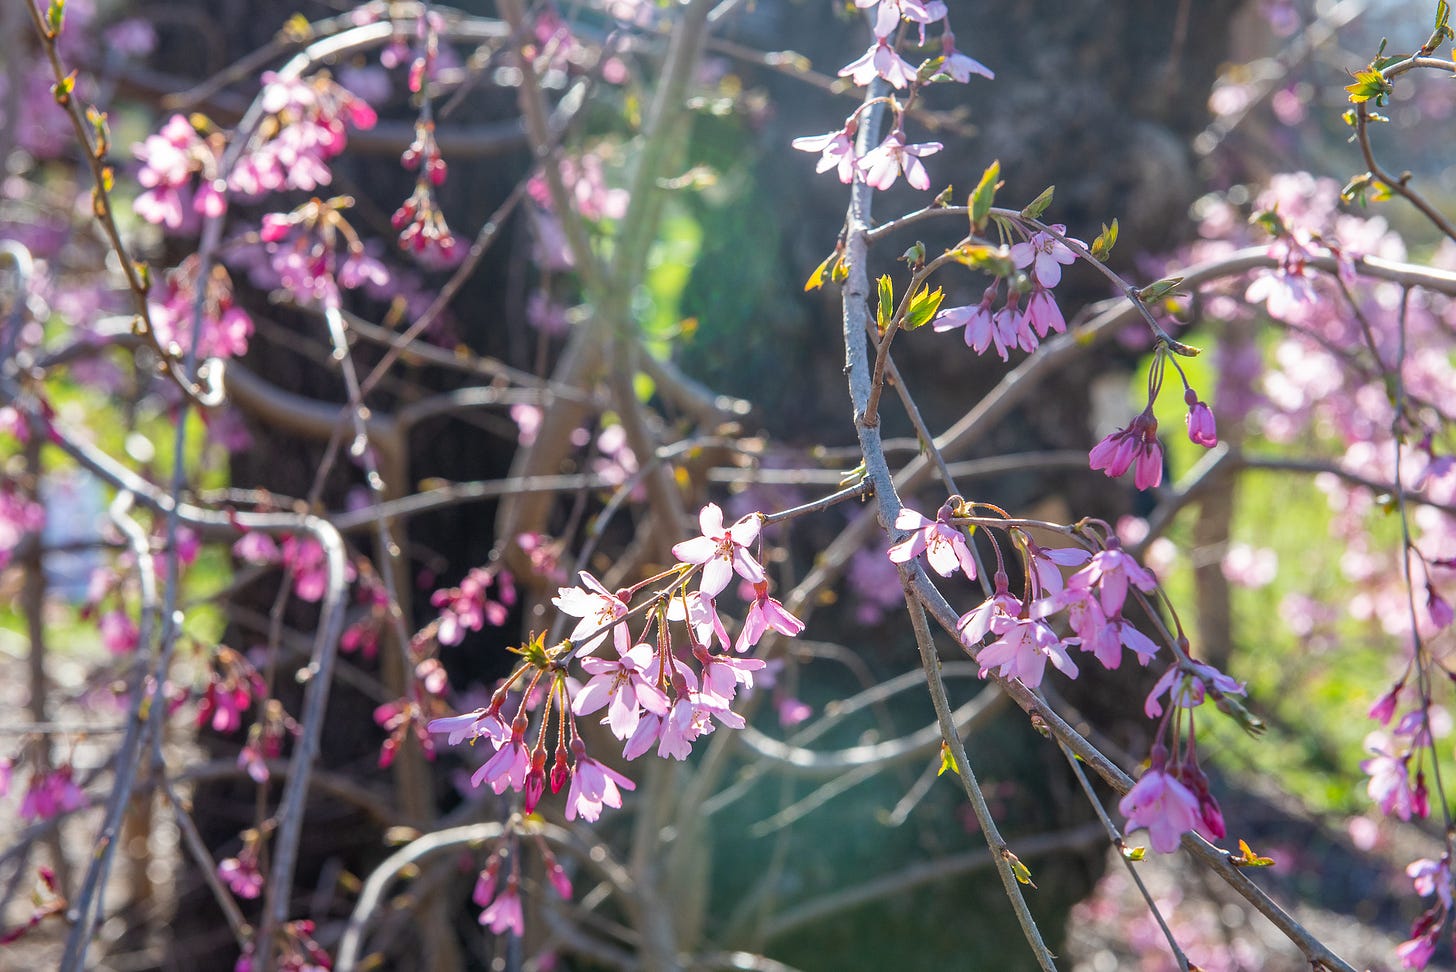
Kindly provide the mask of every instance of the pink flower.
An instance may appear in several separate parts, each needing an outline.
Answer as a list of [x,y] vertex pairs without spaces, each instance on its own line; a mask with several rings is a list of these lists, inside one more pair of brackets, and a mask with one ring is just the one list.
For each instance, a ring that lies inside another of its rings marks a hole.
[[1398,683],[1387,693],[1381,696],[1371,707],[1368,713],[1368,717],[1384,725],[1388,725],[1394,713],[1404,686],[1404,682]]
[[822,153],[816,167],[816,172],[822,173],[835,168],[841,182],[847,185],[853,181],[856,160],[854,150],[852,130],[846,129],[815,136],[805,136],[794,139],[791,143],[793,148],[801,151]]
[[260,896],[263,886],[263,877],[257,866],[256,854],[248,855],[245,850],[240,858],[227,858],[218,862],[217,869],[218,877],[223,880],[236,895],[245,899],[255,899]]
[[1059,238],[1065,235],[1065,225],[1058,224],[1049,228],[1055,233],[1039,232],[1026,241],[1011,246],[1011,259],[1018,268],[1032,267],[1032,275],[1042,288],[1053,288],[1060,282],[1063,265],[1071,265],[1077,257]]
[[488,782],[498,795],[507,789],[522,790],[531,767],[531,759],[524,741],[524,735],[526,727],[524,719],[520,719],[513,725],[510,740],[502,745],[493,757],[484,764],[472,775],[471,784],[476,787]]
[[566,820],[574,820],[577,815],[592,823],[598,819],[603,806],[620,808],[622,803],[620,790],[635,790],[635,782],[586,755],[585,746],[578,738],[571,743],[575,760],[571,783],[567,797]]
[[1186,416],[1186,424],[1189,437],[1193,443],[1209,448],[1216,446],[1218,442],[1214,415],[1207,404],[1199,400],[1193,389],[1189,388],[1185,392],[1185,401],[1190,408]]
[[140,636],[139,629],[124,610],[119,609],[108,612],[101,617],[98,624],[103,645],[113,654],[128,654],[138,647]]
[[1043,679],[1047,661],[1070,678],[1076,678],[1079,673],[1076,665],[1067,653],[1063,643],[1052,629],[1042,622],[1020,618],[1013,618],[993,625],[992,631],[1000,635],[999,639],[976,654],[976,662],[981,665],[983,675],[992,668],[999,668],[999,674],[1004,678],[1018,678],[1029,688],[1036,688]]
[[1055,595],[1064,589],[1061,567],[1079,567],[1087,563],[1092,557],[1092,552],[1080,547],[1062,548],[1044,548],[1027,538],[1026,545],[1031,562],[1035,591],[1043,595]]
[[1160,485],[1162,474],[1162,451],[1157,439],[1157,423],[1150,406],[1125,428],[1109,435],[1096,445],[1089,453],[1090,469],[1105,471],[1108,476],[1114,478],[1123,475],[1136,461],[1135,485],[1140,491]]
[[479,708],[471,712],[451,717],[438,718],[430,721],[427,727],[428,731],[434,733],[448,733],[448,744],[455,745],[466,739],[473,740],[482,736],[489,737],[497,748],[508,742],[511,734],[510,727],[505,724],[495,709]]
[[505,892],[495,898],[479,917],[479,923],[498,935],[508,931],[518,937],[524,934],[524,916],[516,879],[512,877],[508,882]]
[[576,693],[572,701],[572,711],[578,716],[585,716],[607,706],[608,712],[604,721],[618,739],[625,741],[633,737],[644,710],[659,716],[666,715],[670,706],[667,696],[651,679],[655,652],[649,644],[637,644],[615,662],[591,656],[581,660],[582,669],[593,676]]
[[878,76],[883,78],[898,90],[915,80],[917,70],[893,49],[888,38],[884,36],[878,36],[875,43],[859,58],[839,70],[839,77],[850,77],[855,86],[866,87]]
[[933,329],[938,332],[964,327],[964,342],[978,354],[984,353],[995,340],[997,353],[1004,361],[1008,359],[1007,350],[994,323],[995,315],[992,306],[998,294],[999,284],[994,284],[987,288],[980,303],[974,306],[968,305],[941,310],[932,323]]
[[1439,927],[1430,933],[1419,935],[1398,945],[1394,950],[1404,969],[1424,969],[1429,963],[1437,948],[1439,936]]
[[497,577],[488,570],[474,567],[457,588],[436,591],[431,598],[432,605],[441,608],[437,638],[442,645],[458,645],[463,639],[465,631],[480,631],[486,622],[496,627],[505,624],[509,606],[515,602],[515,591],[508,573],[501,572],[500,602],[489,600],[485,594]]
[[673,556],[683,563],[703,565],[700,589],[703,597],[714,598],[725,589],[734,572],[752,584],[766,580],[763,570],[746,548],[757,539],[761,521],[758,513],[750,514],[737,521],[732,527],[724,529],[722,511],[716,504],[708,503],[700,512],[701,536],[676,544],[672,549]]
[[1088,564],[1071,577],[1068,583],[1069,588],[1097,589],[1100,594],[1100,604],[1108,619],[1120,615],[1130,585],[1145,593],[1152,593],[1158,587],[1155,577],[1122,549],[1120,540],[1114,537],[1108,539],[1106,548],[1092,556]]
[[705,597],[700,591],[691,591],[673,598],[668,604],[667,617],[670,621],[686,622],[691,628],[697,643],[707,647],[715,641],[725,649],[730,647],[732,642],[717,610],[715,598]]
[[5,568],[26,533],[37,532],[43,528],[46,518],[44,508],[38,503],[27,500],[6,484],[0,487],[0,568]]
[[1436,895],[1442,905],[1449,909],[1453,906],[1452,876],[1448,860],[1443,856],[1441,860],[1419,859],[1409,864],[1406,870],[1407,875],[1412,878],[1414,888],[1421,897]]
[[977,607],[959,618],[958,627],[963,644],[970,649],[992,631],[1000,633],[1014,624],[1022,608],[1022,601],[1008,592],[1006,575],[998,570],[995,576],[996,593]]
[[942,576],[951,577],[958,568],[970,580],[976,579],[976,567],[964,531],[946,521],[955,513],[951,503],[946,503],[939,509],[936,520],[932,521],[908,507],[903,507],[894,522],[897,529],[915,531],[909,536],[889,549],[889,559],[895,563],[906,563],[923,552],[927,554],[927,563]]
[[786,728],[791,728],[801,723],[811,715],[813,710],[809,705],[797,698],[784,696],[776,701],[780,725]]
[[934,154],[942,149],[942,143],[933,142],[906,144],[902,132],[894,131],[881,144],[866,154],[858,163],[868,185],[880,190],[886,190],[892,186],[902,170],[907,182],[914,188],[925,190],[930,187],[930,179],[919,158]]
[[1066,329],[1065,320],[1051,291],[1043,288],[1034,291],[1028,301],[1025,317],[1038,338],[1045,338],[1051,333],[1064,333]]
[[1127,818],[1129,830],[1147,828],[1152,849],[1160,853],[1170,853],[1177,850],[1181,834],[1197,829],[1201,819],[1198,799],[1188,788],[1160,768],[1151,768],[1120,801],[1119,810]]
[[958,83],[968,83],[973,74],[982,76],[989,79],[994,79],[994,72],[977,60],[957,50],[955,46],[955,35],[947,28],[943,32],[941,37],[943,62],[940,69]]
[[621,597],[608,591],[595,577],[585,571],[580,571],[579,576],[586,590],[580,587],[560,588],[552,602],[565,614],[581,619],[570,634],[571,641],[578,646],[578,655],[590,654],[606,639],[609,625],[619,655],[626,655],[630,648],[631,638],[626,625],[613,623],[628,613],[628,605]]
[[1449,602],[1442,598],[1431,583],[1427,581],[1427,592],[1426,609],[1432,624],[1436,629],[1443,629],[1452,625],[1453,621],[1456,621],[1456,613]]
[[1361,763],[1361,769],[1370,776],[1366,791],[1386,816],[1394,815],[1407,822],[1413,814],[1420,816],[1417,798],[1411,784],[1409,772],[1409,756],[1395,756],[1384,748],[1386,742],[1383,733],[1371,733],[1366,740],[1366,748],[1374,755]]
[[68,763],[46,774],[37,773],[31,777],[26,793],[23,795],[19,813],[22,820],[29,821],[50,819],[60,814],[80,809],[86,805],[85,793],[74,783],[72,766]]
[[1153,687],[1145,701],[1144,712],[1150,719],[1162,716],[1163,708],[1158,698],[1168,692],[1171,705],[1184,708],[1195,708],[1204,702],[1206,693],[1213,693],[1216,697],[1223,694],[1244,695],[1245,686],[1211,665],[1195,662],[1170,666]]
[[703,665],[701,697],[720,705],[725,709],[731,704],[736,694],[737,687],[740,683],[746,688],[752,688],[753,682],[752,672],[764,669],[766,662],[761,658],[740,658],[724,655],[705,654],[701,659]]
[[[301,538],[291,535],[285,537],[281,546],[281,559],[284,565],[292,569],[294,576],[294,592],[300,599],[309,602],[319,602],[323,597],[328,585],[327,557],[320,542],[311,536]],[[352,583],[356,575],[353,566],[346,561],[346,579]]]
[[798,635],[804,628],[804,623],[789,613],[779,601],[769,596],[767,581],[754,584],[755,597],[749,607],[739,636],[734,646],[735,650],[741,653],[756,645],[765,632],[770,629],[790,637]]

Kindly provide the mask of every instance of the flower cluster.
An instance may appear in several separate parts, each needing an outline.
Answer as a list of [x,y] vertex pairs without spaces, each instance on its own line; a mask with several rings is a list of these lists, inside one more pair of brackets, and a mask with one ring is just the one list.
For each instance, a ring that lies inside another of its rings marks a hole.
[[[627,776],[590,755],[577,720],[606,710],[600,722],[623,745],[623,756],[630,761],[653,749],[663,758],[686,759],[695,741],[719,724],[740,729],[745,722],[731,707],[740,688],[749,689],[765,661],[743,656],[770,630],[792,637],[804,626],[770,595],[768,578],[751,549],[759,540],[761,517],[757,512],[725,525],[721,509],[711,502],[699,513],[701,535],[673,547],[677,565],[629,588],[611,591],[589,572],[580,572],[577,586],[562,587],[552,602],[564,615],[577,620],[568,637],[548,648],[542,635],[518,650],[526,660],[495,692],[489,704],[466,714],[430,721],[428,730],[447,734],[451,745],[485,738],[495,751],[472,776],[473,785],[523,793],[523,812],[532,813],[549,784],[553,794],[566,787],[566,819],[596,820],[605,807],[621,807],[623,794],[636,786]],[[747,591],[747,613],[735,638],[719,612],[718,599],[736,576]],[[491,924],[514,928],[509,904],[497,897]],[[571,662],[579,663],[585,682],[567,676]],[[553,719],[556,727],[554,753],[547,750]],[[532,734],[532,711],[540,711]],[[644,601],[638,597],[657,584]]]
[[373,127],[378,117],[369,105],[325,74],[302,78],[264,72],[260,106],[268,116],[229,175],[228,186],[242,196],[253,197],[272,191],[299,190],[310,192],[333,181],[329,162],[343,151],[347,142],[347,128],[366,129]]
[[[249,531],[233,545],[233,554],[244,562],[260,566],[280,563],[292,573],[294,592],[301,600],[313,603],[322,600],[328,585],[327,556],[320,542],[311,535],[301,537],[291,534],[285,535],[281,544],[274,542],[271,537],[256,531]],[[357,577],[357,571],[351,562],[345,561],[345,580],[351,584]]]
[[252,318],[234,302],[232,281],[222,266],[212,265],[204,282],[199,282],[200,262],[194,254],[166,275],[162,286],[153,289],[148,298],[148,310],[157,343],[178,358],[191,347],[194,333],[198,286],[204,287],[200,336],[196,350],[199,358],[219,358],[240,357],[246,353],[254,328]]
[[[472,569],[458,587],[438,590],[431,596],[431,605],[441,609],[437,639],[441,645],[455,645],[460,643],[466,631],[480,631],[486,623],[497,628],[505,623],[510,607],[516,603],[516,593],[512,576],[508,571],[479,567]],[[497,587],[497,600],[492,600],[486,595],[493,584]]]
[[[1120,540],[1109,528],[1099,550],[1041,547],[1017,526],[1007,529],[1021,554],[1026,587],[1022,597],[1011,592],[999,542],[991,539],[998,563],[991,596],[958,619],[961,642],[980,665],[983,679],[993,670],[1003,679],[1017,679],[1032,689],[1042,684],[1048,663],[1070,679],[1081,674],[1070,648],[1090,654],[1109,671],[1120,667],[1124,648],[1131,650],[1141,665],[1150,664],[1159,646],[1128,621],[1123,612],[1131,591],[1149,594],[1157,590],[1157,579],[1122,548]],[[1219,840],[1225,833],[1221,811],[1198,760],[1192,711],[1208,697],[1252,732],[1261,727],[1234,698],[1244,692],[1243,686],[1212,667],[1192,660],[1181,640],[1176,661],[1155,685],[1144,706],[1149,718],[1162,717],[1148,770],[1120,805],[1132,829],[1148,828],[1153,848],[1161,853],[1175,850],[1181,834],[1193,829]],[[890,561],[903,564],[921,553],[945,577],[960,569],[971,579],[974,575],[963,525],[994,522],[973,516],[977,505],[956,496],[943,506],[934,522],[906,509],[895,526],[916,531],[889,549]],[[1050,621],[1061,615],[1072,635],[1062,636]],[[1165,711],[1161,700],[1166,696],[1172,705]],[[1065,568],[1078,568],[1064,579]]]
[[1009,360],[1009,351],[1017,348],[1028,353],[1035,351],[1051,333],[1065,333],[1066,322],[1051,290],[1061,281],[1062,267],[1074,263],[1075,255],[1065,242],[1065,227],[1059,224],[1032,234],[1002,252],[1007,270],[1005,302],[999,309],[995,307],[1003,281],[998,278],[984,292],[978,303],[940,309],[931,324],[936,332],[961,330],[966,344],[979,355],[994,347],[1002,361]]
[[[913,99],[921,85],[938,81],[969,82],[972,75],[994,78],[992,70],[957,49],[954,35],[949,27],[947,5],[939,0],[855,0],[860,9],[875,7],[874,40],[864,54],[839,70],[839,76],[849,78],[856,86],[865,87],[880,77],[898,91],[908,90],[907,99]],[[930,187],[930,179],[920,159],[940,151],[944,147],[938,142],[909,143],[904,130],[904,105],[894,97],[886,99],[894,115],[894,123],[881,143],[859,156],[855,142],[861,113],[868,105],[856,110],[838,131],[793,139],[792,146],[801,151],[821,153],[816,171],[834,170],[846,185],[858,178],[876,189],[889,189],[902,173],[911,186],[924,191]],[[940,24],[940,54],[917,68],[900,54],[896,38],[903,23],[915,25],[921,46],[926,43],[926,27]]]
[[[226,197],[218,188],[219,139],[204,140],[185,116],[173,114],[158,133],[133,146],[133,153],[142,164],[136,178],[146,189],[134,202],[135,213],[149,222],[164,225],[174,231],[189,231],[194,228],[199,215],[215,219],[226,210]],[[191,188],[194,174],[201,176],[197,190]]]
[[[478,922],[497,935],[510,932],[518,937],[524,935],[524,916],[520,894],[521,872],[520,853],[508,853],[506,838],[498,839],[477,876],[472,893],[472,901],[482,909]],[[531,844],[540,855],[547,880],[557,895],[569,902],[572,894],[572,884],[565,870],[541,836],[533,832]],[[510,871],[501,890],[499,880],[503,862],[509,855]],[[517,848],[528,845],[523,841],[516,841]]]
[[31,777],[26,790],[22,797],[19,813],[21,820],[29,822],[50,819],[62,813],[66,813],[83,808],[86,804],[85,794],[74,781],[72,764],[66,763],[49,771],[36,770]]
[[[288,213],[270,213],[263,217],[259,238],[263,244],[261,253],[252,248],[238,255],[240,260],[250,262],[249,273],[255,285],[267,288],[281,288],[295,303],[336,308],[340,305],[340,285],[349,289],[362,288],[375,297],[390,294],[391,274],[381,262],[370,254],[342,211],[353,203],[350,197],[337,197],[327,200],[314,199]],[[344,250],[342,261],[338,249],[341,242]]]
[[198,707],[197,724],[201,726],[210,724],[214,732],[231,733],[241,728],[244,714],[256,700],[267,698],[267,689],[264,680],[251,663],[239,653],[224,645],[219,645],[213,653],[207,684]]
[[1140,490],[1152,489],[1161,484],[1163,471],[1163,450],[1157,436],[1158,424],[1153,412],[1155,403],[1162,386],[1166,361],[1172,361],[1185,388],[1184,399],[1188,407],[1185,423],[1190,441],[1205,448],[1211,448],[1218,443],[1215,418],[1210,408],[1190,385],[1171,353],[1160,343],[1155,352],[1148,379],[1148,396],[1146,406],[1127,426],[1108,435],[1096,444],[1089,453],[1090,469],[1104,471],[1110,478],[1117,478],[1134,467],[1134,486]]

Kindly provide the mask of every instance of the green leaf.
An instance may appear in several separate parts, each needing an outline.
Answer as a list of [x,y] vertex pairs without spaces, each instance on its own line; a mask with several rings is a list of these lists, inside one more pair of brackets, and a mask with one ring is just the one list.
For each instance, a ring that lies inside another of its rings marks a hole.
[[926,248],[922,241],[917,241],[912,245],[898,258],[912,267],[918,268],[924,264],[926,255]]
[[546,632],[533,633],[527,642],[518,647],[508,647],[507,651],[521,656],[534,667],[544,670],[550,667],[552,657],[560,653],[572,651],[573,645],[571,639],[563,639],[558,645],[548,649],[544,644]]
[[1029,868],[1013,853],[1008,850],[1002,850],[1003,856],[1010,864],[1013,875],[1019,883],[1038,889],[1033,881]]
[[913,330],[924,325],[932,319],[938,310],[944,298],[943,290],[939,288],[931,292],[926,285],[912,299],[902,325],[905,330]]
[[1179,276],[1172,276],[1155,282],[1143,288],[1136,293],[1139,299],[1148,303],[1153,303],[1169,294],[1182,283],[1183,278]]
[[1122,847],[1122,853],[1125,859],[1129,861],[1136,862],[1142,861],[1146,856],[1146,847]]
[[939,769],[937,771],[937,776],[944,775],[947,771],[954,775],[959,775],[953,756],[947,744],[943,740],[940,745],[940,752],[941,760]]
[[63,106],[68,104],[74,90],[77,73],[74,69],[66,76],[58,80],[52,87],[56,102]]
[[804,284],[804,291],[808,292],[817,289],[823,285],[827,279],[831,279],[834,272],[837,268],[842,257],[841,251],[836,249],[816,267]]
[[1050,186],[1020,212],[1023,217],[1029,219],[1035,219],[1041,216],[1052,202],[1055,186]]
[[890,275],[882,275],[878,280],[878,298],[877,321],[879,332],[884,333],[889,326],[894,312],[893,283]]
[[1244,840],[1239,839],[1240,855],[1230,856],[1229,861],[1233,865],[1243,867],[1267,867],[1272,866],[1276,863],[1274,859],[1256,854]]
[[938,55],[923,61],[918,68],[916,78],[918,83],[923,85],[941,76],[948,80],[948,76],[942,75],[941,68],[945,60],[944,56]]
[[1006,248],[979,244],[968,244],[951,251],[952,258],[968,267],[999,277],[1006,277],[1014,273],[1015,267]]
[[953,195],[953,185],[947,185],[946,188],[939,193],[932,202],[931,208],[944,208],[952,205]]
[[979,233],[984,226],[988,215],[993,205],[996,192],[1000,185],[999,178],[999,160],[995,160],[985,170],[980,180],[970,196],[968,206],[972,234]]
[[50,38],[56,37],[61,31],[64,18],[66,0],[51,0],[48,6],[45,19]]
[[1449,25],[1449,21],[1451,10],[1450,4],[1445,0],[1438,0],[1436,20],[1434,27],[1433,39],[1437,45],[1441,39],[1456,37]]
[[1094,257],[1100,260],[1105,260],[1110,254],[1117,240],[1119,227],[1118,221],[1115,217],[1110,225],[1103,224],[1101,233],[1094,241],[1091,247],[1091,252]]
[[1377,104],[1381,104],[1386,96],[1390,94],[1392,87],[1379,70],[1374,67],[1354,73],[1354,83],[1345,86],[1350,103],[1359,104],[1375,99]]
[[1284,222],[1278,213],[1276,209],[1255,211],[1249,218],[1249,223],[1259,226],[1272,236],[1276,237],[1285,235],[1286,229]]

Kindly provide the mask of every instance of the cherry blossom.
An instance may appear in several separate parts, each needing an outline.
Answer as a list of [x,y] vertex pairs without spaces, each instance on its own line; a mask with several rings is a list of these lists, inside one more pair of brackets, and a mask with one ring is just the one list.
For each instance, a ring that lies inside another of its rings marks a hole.
[[958,83],[969,83],[972,75],[977,75],[994,80],[994,72],[979,61],[958,50],[955,45],[955,34],[947,28],[941,34],[942,54],[943,60],[940,69]]
[[798,635],[804,628],[803,622],[789,613],[779,601],[769,596],[767,581],[754,584],[754,599],[750,604],[737,640],[734,645],[735,651],[744,652],[756,645],[765,632],[771,629],[790,637]]
[[883,78],[897,89],[901,89],[915,80],[917,69],[895,51],[887,37],[880,35],[861,57],[840,69],[838,73],[840,77],[850,77],[855,86],[866,87],[878,76]]
[[1075,262],[1075,254],[1060,240],[1067,228],[1063,225],[1058,224],[1050,227],[1052,232],[1041,231],[1034,234],[1029,239],[1011,246],[1011,259],[1018,268],[1031,267],[1036,282],[1043,288],[1052,289],[1060,282],[1063,266]]
[[797,137],[790,143],[794,149],[807,152],[820,152],[821,156],[816,166],[816,172],[822,173],[831,169],[835,169],[841,182],[847,185],[853,181],[857,161],[854,149],[854,127],[852,123],[844,129],[822,135]]
[[1388,750],[1388,741],[1383,733],[1375,732],[1366,737],[1366,748],[1373,756],[1361,763],[1361,769],[1370,776],[1366,791],[1384,814],[1408,821],[1413,815],[1424,816],[1419,807],[1416,792],[1411,783],[1409,767],[1409,755],[1397,756]]
[[1168,693],[1170,704],[1182,708],[1195,708],[1202,704],[1207,694],[1211,692],[1215,695],[1244,695],[1245,686],[1211,665],[1190,661],[1171,666],[1155,684],[1145,700],[1144,712],[1150,718],[1158,718],[1164,711],[1160,700],[1161,696]]
[[705,598],[715,597],[725,589],[734,573],[751,583],[759,583],[765,579],[763,570],[747,548],[757,539],[761,522],[758,514],[750,514],[741,518],[731,527],[724,529],[722,510],[715,503],[708,503],[700,512],[699,521],[702,535],[675,545],[672,549],[673,556],[683,563],[702,565],[701,592]]
[[593,822],[598,819],[603,806],[618,808],[622,806],[621,790],[635,790],[635,782],[587,755],[584,744],[578,739],[572,742],[574,761],[571,783],[566,800],[566,820],[574,820],[579,815],[585,820]]
[[1127,427],[1105,437],[1089,453],[1090,469],[1104,471],[1110,477],[1115,478],[1123,474],[1136,463],[1135,486],[1141,490],[1154,488],[1162,482],[1162,448],[1157,439],[1157,423],[1150,406],[1138,415]]
[[609,625],[618,654],[625,656],[631,647],[630,633],[625,625],[613,623],[627,614],[628,606],[621,596],[611,593],[593,575],[581,570],[579,576],[584,587],[560,588],[552,603],[565,614],[580,618],[569,637],[577,647],[578,655],[590,654],[606,639]]
[[983,294],[982,301],[977,305],[968,305],[942,309],[931,323],[936,332],[964,328],[965,344],[978,354],[984,353],[994,342],[998,354],[1004,362],[1008,359],[1007,348],[995,323],[995,312],[992,307],[999,291],[999,284],[992,284]]
[[908,507],[902,508],[895,521],[896,529],[914,531],[911,535],[889,549],[889,559],[895,563],[905,563],[922,553],[926,553],[928,564],[942,576],[950,578],[958,569],[969,579],[973,580],[977,577],[975,564],[964,530],[948,521],[955,513],[955,504],[948,502],[941,507],[934,522]]
[[1077,667],[1065,650],[1065,644],[1050,627],[1039,621],[1023,618],[992,620],[991,631],[1000,636],[997,641],[981,649],[975,659],[982,667],[982,675],[996,667],[1003,678],[1018,678],[1029,688],[1040,686],[1048,660],[1061,672],[1071,678],[1076,678],[1079,673]]
[[1129,830],[1147,829],[1152,848],[1159,853],[1171,853],[1177,850],[1182,834],[1197,829],[1201,819],[1198,799],[1188,788],[1156,765],[1145,773],[1119,803],[1119,811],[1127,818]]
[[1187,429],[1190,440],[1196,444],[1209,448],[1216,446],[1218,441],[1214,414],[1207,404],[1198,399],[1197,393],[1190,388],[1185,391],[1185,401],[1190,408],[1186,416]]
[[524,915],[517,880],[514,876],[508,880],[506,890],[498,896],[484,909],[479,917],[479,923],[483,926],[488,927],[493,934],[502,934],[508,931],[519,938],[524,934]]
[[507,743],[511,735],[511,728],[500,718],[498,709],[479,708],[471,712],[451,717],[436,718],[428,723],[427,730],[434,733],[447,733],[449,745],[455,745],[467,739],[473,740],[484,736],[489,738],[497,748]]
[[902,171],[908,183],[915,188],[926,191],[930,186],[930,179],[919,158],[938,153],[943,147],[942,143],[936,142],[906,144],[903,133],[895,130],[881,144],[867,153],[858,163],[868,185],[880,190],[890,189]]
[[652,680],[655,651],[649,644],[636,644],[616,661],[595,657],[582,658],[581,667],[592,676],[575,694],[571,709],[577,716],[586,716],[607,706],[608,712],[604,720],[616,737],[624,741],[629,740],[635,732],[643,711],[663,717],[671,706],[668,697]]

